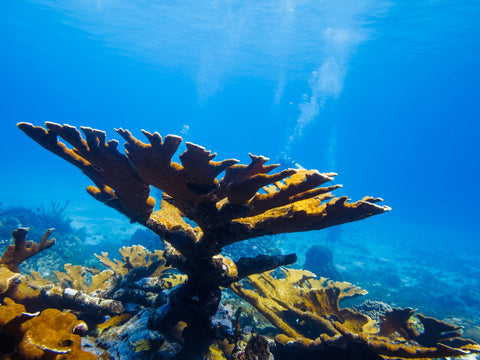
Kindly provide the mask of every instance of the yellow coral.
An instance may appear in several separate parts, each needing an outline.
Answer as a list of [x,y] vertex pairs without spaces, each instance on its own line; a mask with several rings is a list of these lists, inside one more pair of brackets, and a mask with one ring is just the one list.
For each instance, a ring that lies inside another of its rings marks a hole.
[[30,276],[29,274],[24,275],[27,284],[32,287],[35,288],[39,289],[43,287],[53,285],[53,283],[47,279],[43,278],[41,274],[39,272],[35,271],[31,271],[31,272]]
[[71,288],[85,292],[87,290],[87,286],[86,281],[84,277],[85,271],[84,267],[80,265],[65,264],[64,266],[65,272],[54,271],[55,274],[59,281],[60,281],[61,287],[66,288],[66,287]]
[[329,281],[325,278],[314,279],[315,275],[309,271],[281,268],[285,278],[277,279],[270,273],[252,275],[247,278],[248,282],[256,291],[247,289],[239,283],[232,284],[231,289],[255,307],[270,321],[287,335],[293,338],[304,338],[301,329],[294,323],[285,321],[283,314],[289,313],[294,314],[299,321],[309,320],[315,322],[317,327],[330,336],[335,336],[339,334],[328,319],[331,314],[347,324],[349,328],[358,327],[371,328],[371,321],[366,317],[345,309],[341,310],[338,307],[338,301],[347,294],[346,289],[349,290],[348,297],[364,295],[365,291],[350,284],[341,283],[342,289],[335,287],[335,282]]
[[47,230],[41,240],[38,244],[31,241],[26,241],[26,236],[30,228],[18,228],[12,232],[12,236],[14,237],[15,241],[14,245],[9,245],[8,247],[0,259],[0,264],[4,264],[9,269],[14,272],[19,272],[19,267],[20,263],[43,250],[48,248],[54,245],[55,239],[48,240],[49,237],[54,229]]
[[79,329],[86,330],[86,324],[78,319],[72,314],[49,308],[40,313],[30,314],[26,313],[23,305],[16,303],[9,298],[4,298],[4,305],[0,305],[0,330],[14,336],[11,340],[18,339],[19,344],[17,344],[14,357],[9,354],[2,354],[2,359],[7,359],[11,358],[27,360],[44,359],[94,360],[97,358],[93,354],[86,352],[81,349],[81,340],[80,336],[74,333]]
[[[154,261],[163,259],[163,252],[158,250],[154,252],[150,252],[144,247],[140,245],[134,245],[130,247],[122,247],[119,251],[122,257],[122,261],[115,259],[113,261],[108,258],[108,253],[102,251],[101,255],[95,254],[96,258],[104,265],[108,267],[116,274],[123,276],[127,274],[131,270],[136,267],[150,266]],[[164,259],[160,265],[160,266],[165,265]]]
[[96,290],[100,290],[102,292],[106,290],[111,284],[112,279],[114,276],[114,272],[111,270],[104,270],[96,274],[92,275],[91,282],[87,290],[87,293],[91,293]]
[[[251,155],[250,165],[237,164],[238,160],[230,159],[216,162],[212,160],[216,155],[195,144],[187,143],[187,150],[179,156],[182,164],[173,162],[172,158],[182,141],[181,137],[169,135],[164,139],[157,133],[143,132],[150,144],[137,140],[129,131],[121,129],[116,130],[126,141],[126,156],[117,150],[118,141],[106,141],[106,133],[90,128],[82,128],[86,141],[75,127],[47,122],[46,129],[26,123],[19,123],[18,127],[44,147],[75,165],[94,181],[97,187],[88,187],[89,192],[97,199],[127,215],[131,219],[147,226],[172,244],[180,253],[196,243],[200,253],[208,252],[213,256],[230,243],[252,237],[283,232],[312,230],[360,219],[390,210],[387,206],[375,205],[382,199],[369,197],[350,204],[345,197],[336,198],[325,204],[321,202],[332,198],[331,192],[340,186],[318,187],[334,178],[335,173],[322,173],[313,170],[289,169],[268,176],[278,165],[265,165],[269,158]],[[154,200],[149,196],[150,184],[162,190],[166,201],[162,202],[160,212],[153,213]],[[197,230],[183,221],[183,215],[192,220],[201,228]],[[56,138],[60,136],[76,148],[72,151]],[[183,231],[184,237],[172,236],[175,231]],[[218,181],[218,175],[225,171],[225,176]],[[169,205],[179,209],[167,211]]]
[[122,324],[127,321],[131,318],[131,315],[127,313],[119,315],[117,315],[112,317],[106,321],[102,323],[97,325],[97,328],[99,332],[100,333],[113,326],[117,326]]
[[[237,263],[218,256],[225,246],[250,238],[287,232],[309,231],[358,220],[391,210],[388,206],[377,205],[381,198],[366,197],[351,204],[346,197],[333,198],[330,193],[340,185],[319,187],[334,178],[335,173],[321,173],[314,170],[289,169],[269,174],[280,165],[265,165],[269,158],[250,154],[251,163],[245,166],[234,159],[214,161],[215,154],[198,145],[186,143],[187,150],[179,156],[181,164],[174,162],[173,157],[182,141],[181,137],[169,135],[163,139],[160,134],[143,131],[149,143],[138,140],[127,130],[116,130],[126,141],[124,154],[118,151],[118,142],[114,140],[107,141],[105,132],[85,127],[81,127],[84,137],[75,127],[47,122],[44,128],[20,122],[18,127],[45,148],[73,164],[91,179],[95,185],[86,189],[96,199],[128,216],[131,221],[141,223],[161,237],[165,245],[165,257],[169,264],[187,275],[191,281],[184,284],[181,291],[172,294],[180,298],[171,301],[174,322],[185,321],[188,325],[184,342],[192,344],[191,352],[204,353],[213,335],[207,326],[221,295],[220,289],[249,275],[262,272],[295,262],[295,254],[238,259]],[[122,253],[123,261],[110,261],[106,252],[97,257],[117,274],[123,276],[142,261],[143,253],[133,250]],[[150,196],[151,185],[163,191],[160,210],[153,212],[155,200]],[[197,303],[213,305],[198,310]],[[67,147],[59,138],[69,143],[73,148]]]
[[6,293],[14,284],[16,284],[21,276],[19,273],[13,272],[8,269],[5,265],[0,265],[0,294]]
[[[93,268],[90,268],[79,265],[65,264],[64,266],[65,272],[53,271],[59,281],[58,285],[62,288],[70,288],[81,291],[86,293],[90,293],[96,290],[105,291],[110,284],[114,276],[114,272],[111,270],[105,270],[101,272]],[[89,283],[86,276],[87,273],[92,273],[92,275]],[[41,277],[36,280],[37,284]]]
[[116,275],[124,276],[133,269],[141,266],[148,267],[152,265],[155,261],[159,261],[159,262],[156,268],[152,270],[151,277],[159,277],[165,289],[170,289],[182,283],[186,280],[186,276],[179,274],[171,274],[172,267],[166,265],[166,261],[164,257],[164,252],[160,250],[155,250],[154,252],[150,252],[144,247],[140,245],[134,245],[130,247],[123,247],[118,251],[122,256],[122,261],[115,259],[113,261],[108,258],[108,253],[104,252],[100,255],[95,254],[102,264],[110,268]]
[[216,342],[212,344],[209,349],[210,351],[210,360],[227,360],[227,358],[224,352],[220,346],[217,342]]
[[7,297],[3,300],[4,304],[0,306],[0,326],[4,326],[8,323],[17,318],[21,317],[26,311],[24,306],[16,303],[11,299]]
[[[366,316],[348,309],[340,309],[339,300],[365,294],[365,291],[348,283],[328,281],[324,278],[314,279],[312,273],[302,270],[282,269],[285,278],[276,278],[270,273],[249,276],[245,281],[255,290],[248,289],[240,283],[231,284],[232,290],[251,304],[283,333],[276,336],[276,341],[281,344],[304,348],[313,351],[320,351],[326,346],[348,347],[348,343],[364,343],[368,348],[381,355],[386,356],[412,358],[432,358],[463,355],[474,352],[480,352],[480,346],[472,341],[459,338],[458,328],[432,318],[426,318],[418,314],[414,325],[411,318],[415,312],[410,309],[401,310],[397,309],[387,314],[386,318],[380,325],[380,332],[377,323]],[[421,335],[416,329],[420,326],[424,328]],[[420,346],[409,343],[413,338]]]
[[142,351],[146,351],[150,350],[151,346],[150,341],[147,339],[143,339],[137,341],[133,344],[135,348],[135,353],[141,352]]
[[74,334],[75,328],[79,326],[87,326],[82,322],[78,321],[74,314],[62,312],[56,309],[46,309],[38,316],[33,318],[22,325],[22,330],[25,334],[19,347],[19,355],[27,359],[35,359],[41,357],[45,352],[53,354],[70,354],[64,359],[80,359],[79,355],[83,359],[96,359],[95,355],[81,351],[80,346],[81,339],[79,335]]

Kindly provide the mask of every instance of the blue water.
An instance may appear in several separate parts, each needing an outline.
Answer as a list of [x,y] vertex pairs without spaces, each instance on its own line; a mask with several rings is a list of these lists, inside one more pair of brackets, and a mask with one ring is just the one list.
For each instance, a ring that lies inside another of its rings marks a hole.
[[2,170],[0,199],[5,205],[37,206],[45,202],[71,200],[71,213],[89,219],[118,219],[114,212],[89,197],[84,190],[90,183],[78,170],[38,146],[15,127],[16,122],[25,121],[40,125],[47,121],[95,127],[118,139],[113,129],[124,126],[141,138],[140,129],[178,134],[217,153],[219,159],[235,157],[247,163],[249,152],[274,159],[289,158],[306,168],[338,172],[337,182],[345,185],[337,194],[346,194],[356,201],[366,195],[383,197],[393,211],[343,228],[361,243],[376,240],[386,246],[384,256],[397,247],[429,249],[425,256],[433,266],[439,266],[439,252],[466,252],[471,259],[480,255],[479,199],[480,153],[478,149],[480,109],[480,3],[473,1],[420,0],[416,1],[347,0],[301,1],[177,1],[170,4],[157,1],[75,1],[17,0],[0,2],[0,101]]

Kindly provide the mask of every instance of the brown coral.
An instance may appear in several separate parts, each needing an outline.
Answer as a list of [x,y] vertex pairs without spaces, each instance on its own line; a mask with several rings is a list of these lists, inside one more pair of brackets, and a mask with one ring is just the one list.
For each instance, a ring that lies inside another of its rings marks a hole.
[[38,316],[33,318],[22,325],[22,330],[24,335],[19,347],[19,355],[26,359],[36,359],[41,357],[44,353],[57,354],[69,354],[62,357],[65,359],[97,359],[94,355],[81,350],[81,341],[80,336],[74,333],[76,328],[80,326],[87,326],[82,322],[78,321],[74,314],[68,313],[64,313],[56,309],[46,309]]
[[136,245],[131,247],[124,247],[119,250],[124,261],[115,260],[111,261],[104,252],[98,257],[100,261],[111,269],[100,271],[93,267],[88,268],[80,265],[64,264],[65,272],[53,271],[59,281],[55,283],[42,277],[37,271],[27,275],[18,286],[15,282],[20,280],[21,275],[10,271],[4,265],[0,265],[0,280],[4,279],[0,284],[0,290],[5,290],[12,288],[8,295],[36,310],[50,306],[67,307],[92,315],[102,312],[113,315],[122,313],[124,309],[121,301],[110,299],[117,290],[123,290],[122,297],[128,299],[129,294],[128,289],[131,285],[138,298],[141,292],[134,283],[144,277],[151,277],[152,281],[147,286],[149,292],[144,294],[152,303],[156,298],[152,291],[159,293],[163,290],[172,288],[184,282],[187,276],[171,273],[172,267],[166,265],[166,261],[162,251],[149,252],[142,246]]
[[131,315],[127,313],[119,315],[112,317],[104,322],[97,325],[97,330],[100,334],[107,329],[113,326],[117,326],[122,324],[129,320],[131,317]]
[[10,271],[5,265],[0,265],[0,295],[6,293],[17,283],[18,283],[21,276],[19,273]]
[[[377,205],[379,198],[366,197],[351,204],[346,197],[336,198],[330,193],[341,185],[320,187],[334,178],[334,173],[322,173],[312,170],[287,169],[273,174],[268,174],[279,165],[266,165],[268,158],[250,155],[251,163],[244,166],[234,159],[212,161],[216,155],[195,144],[187,143],[187,150],[179,156],[181,164],[173,162],[172,158],[182,141],[180,137],[169,135],[164,139],[157,133],[143,132],[149,143],[145,143],[133,137],[129,131],[121,129],[116,131],[125,139],[126,156],[118,151],[118,142],[114,140],[106,141],[105,132],[84,127],[85,140],[75,127],[47,122],[44,128],[20,122],[18,127],[45,148],[75,165],[95,183],[86,189],[93,197],[152,230],[165,241],[165,258],[169,263],[188,275],[189,281],[172,294],[168,315],[161,309],[151,323],[171,327],[179,321],[185,321],[188,325],[183,334],[190,352],[198,354],[205,351],[213,335],[209,329],[209,319],[215,312],[221,297],[220,286],[227,286],[249,275],[273,269],[296,261],[296,255],[276,256],[265,255],[251,259],[241,259],[236,262],[219,255],[224,246],[250,238],[287,232],[309,231],[358,220],[388,211],[390,207]],[[164,191],[159,211],[153,211],[155,201],[150,195],[150,185]],[[57,138],[61,138],[74,147],[69,148]],[[192,220],[195,224],[188,223],[184,217]]]
[[[375,205],[380,199],[367,197],[355,203],[348,203],[346,197],[337,198],[327,203],[322,202],[333,197],[329,192],[340,186],[317,188],[332,179],[337,174],[293,169],[288,169],[272,175],[266,175],[279,165],[265,165],[267,158],[251,155],[252,162],[248,165],[240,165],[233,159],[216,162],[211,159],[216,156],[198,145],[187,143],[187,149],[180,157],[182,165],[171,161],[182,139],[169,134],[163,143],[159,133],[143,132],[151,144],[144,143],[132,136],[130,132],[120,129],[116,131],[126,140],[126,156],[117,151],[118,142],[114,140],[106,141],[104,132],[87,128],[81,128],[86,137],[85,141],[77,129],[68,125],[46,123],[47,130],[27,123],[18,123],[19,128],[43,146],[78,167],[96,183],[97,189],[91,187],[87,190],[99,200],[121,211],[133,220],[144,224],[171,242],[178,251],[191,252],[194,246],[199,253],[207,253],[211,256],[219,253],[222,247],[230,243],[257,236],[284,232],[313,230],[360,219],[390,210],[385,206]],[[153,213],[154,198],[149,197],[150,184],[167,193],[164,199],[176,208],[159,214]],[[196,231],[179,220],[178,216],[186,216],[197,223],[202,231]],[[56,138],[61,137],[75,147],[70,150]],[[216,177],[224,170],[226,175],[219,181]]]
[[[325,278],[315,279],[315,275],[309,271],[282,268],[283,278],[277,279],[271,273],[256,274],[250,276],[245,280],[253,290],[245,288],[241,283],[232,284],[231,288],[238,295],[250,303],[256,308],[271,322],[286,335],[292,338],[301,339],[307,343],[312,342],[299,327],[297,323],[313,322],[320,332],[332,337],[340,334],[328,319],[329,315],[338,319],[352,330],[371,329],[372,324],[368,318],[347,309],[339,310],[338,303],[341,299],[350,298],[366,294],[365,290],[345,282],[336,283]],[[291,321],[284,321],[289,317]]]
[[[86,293],[101,292],[105,291],[113,283],[114,272],[110,270],[99,271],[93,268],[89,268],[79,265],[73,265],[68,263],[64,265],[64,272],[54,271],[54,273],[59,281],[58,286],[64,289],[69,288],[82,291]],[[92,274],[89,282],[87,282],[86,273]],[[40,284],[37,279],[37,284]]]
[[[12,233],[15,240],[15,244],[8,247],[0,260],[0,297],[8,296],[19,302],[34,300],[38,299],[40,292],[38,289],[34,289],[24,283],[18,269],[21,262],[43,250],[53,246],[55,239],[48,241],[47,240],[53,229],[47,231],[39,244],[29,241],[24,240],[29,228],[18,228]],[[40,281],[41,276],[37,273],[32,276],[27,278],[31,281]],[[43,284],[47,282],[42,278]]]
[[162,266],[166,264],[163,258],[163,251],[157,250],[152,253],[150,252],[144,247],[140,245],[134,245],[130,247],[122,247],[119,251],[123,261],[115,259],[113,261],[108,258],[108,253],[102,252],[101,256],[96,254],[95,255],[100,262],[111,269],[115,274],[123,276],[125,275],[134,268],[143,266],[147,267],[153,264],[153,262],[162,259]]
[[[49,280],[44,278],[37,272],[32,272],[31,275],[25,275],[24,280],[17,286],[12,288],[8,295],[16,301],[20,302],[32,309],[36,310],[40,310],[50,306],[62,308],[68,308],[80,310],[85,313],[95,314],[101,312],[114,315],[123,312],[123,305],[118,301],[101,297],[101,296],[111,284],[115,281],[112,270],[106,270],[101,272],[97,271],[93,268],[89,268],[79,265],[64,264],[65,272],[53,271],[57,277],[58,282],[54,283]],[[88,272],[94,273],[91,277],[89,286],[85,275]]]
[[81,340],[79,335],[75,335],[78,329],[86,329],[86,325],[83,321],[78,321],[74,314],[62,312],[56,309],[46,309],[40,313],[32,314],[26,313],[23,305],[16,303],[9,298],[4,298],[4,305],[0,305],[0,330],[3,338],[6,334],[10,335],[10,349],[3,349],[7,354],[2,354],[3,358],[21,359],[25,360],[34,359],[62,359],[93,360],[97,358],[92,354],[81,350]]
[[345,308],[340,310],[339,301],[346,298],[366,294],[364,290],[347,283],[328,281],[323,278],[315,280],[312,273],[300,270],[282,269],[285,278],[275,278],[271,273],[267,274],[253,275],[244,280],[252,290],[239,283],[231,285],[232,290],[262,313],[265,317],[282,332],[275,339],[280,344],[314,352],[322,352],[327,347],[354,348],[353,344],[363,343],[366,350],[387,357],[416,358],[434,358],[464,355],[473,352],[480,352],[480,346],[470,340],[460,338],[459,328],[419,314],[413,319],[415,311],[411,309],[395,309],[386,315],[382,322],[378,324],[367,316]]
[[14,272],[19,272],[19,267],[20,263],[43,250],[48,248],[54,245],[55,239],[48,240],[49,237],[54,229],[47,230],[41,240],[38,244],[31,241],[26,241],[26,236],[29,230],[28,228],[18,228],[12,232],[12,236],[14,237],[15,241],[14,245],[9,246],[0,259],[0,264],[4,264],[9,269]]
[[141,245],[134,245],[130,247],[122,247],[119,251],[123,261],[117,259],[111,260],[106,252],[102,252],[101,255],[95,254],[98,260],[104,265],[108,267],[116,275],[122,277],[128,276],[133,280],[139,280],[139,278],[148,276],[157,278],[161,288],[166,289],[170,289],[182,283],[186,280],[186,276],[181,274],[174,274],[170,271],[174,269],[166,264],[166,260],[164,256],[164,252],[160,250],[156,250],[151,252]]
[[18,318],[22,318],[29,319],[31,314],[27,314],[24,306],[16,303],[11,299],[7,297],[3,301],[4,305],[0,305],[0,327],[3,327]]

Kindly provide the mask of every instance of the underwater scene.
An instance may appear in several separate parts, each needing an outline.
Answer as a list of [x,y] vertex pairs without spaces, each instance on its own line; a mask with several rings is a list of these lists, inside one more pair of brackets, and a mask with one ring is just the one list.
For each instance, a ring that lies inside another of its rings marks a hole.
[[480,3],[473,1],[435,0],[402,1],[392,0],[166,1],[113,0],[0,0],[0,117],[2,168],[0,183],[0,360],[61,359],[159,360],[428,359],[480,359],[480,227],[479,223],[480,133]]

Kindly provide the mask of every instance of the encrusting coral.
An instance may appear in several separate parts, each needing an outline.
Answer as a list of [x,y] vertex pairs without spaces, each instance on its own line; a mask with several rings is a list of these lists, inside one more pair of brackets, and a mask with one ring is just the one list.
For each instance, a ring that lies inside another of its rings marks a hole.
[[56,309],[46,309],[37,316],[22,325],[22,332],[24,332],[24,336],[19,348],[19,354],[25,356],[25,359],[32,358],[39,358],[46,352],[56,354],[69,354],[64,359],[97,359],[93,354],[81,350],[80,336],[75,333],[78,331],[83,331],[86,327],[85,323],[78,321],[74,314],[62,312]]
[[78,321],[75,315],[50,308],[44,310],[40,313],[32,314],[26,313],[23,305],[16,303],[8,297],[4,299],[4,304],[0,306],[0,322],[3,343],[6,336],[10,337],[10,349],[2,349],[4,353],[2,355],[6,356],[10,359],[32,360],[37,359],[57,359],[96,360],[96,356],[81,349],[81,337],[77,334],[86,332],[86,325],[83,321]]
[[2,327],[6,325],[11,324],[17,319],[24,319],[18,322],[21,323],[29,318],[35,314],[30,314],[26,313],[25,307],[21,304],[17,304],[10,298],[6,297],[3,301],[3,305],[0,304],[0,324]]
[[[251,155],[251,163],[243,166],[233,159],[212,161],[216,155],[195,144],[187,143],[187,150],[179,156],[181,164],[173,162],[172,158],[182,141],[181,137],[169,135],[164,139],[157,133],[143,132],[150,144],[137,140],[129,131],[121,129],[116,130],[126,141],[126,155],[119,152],[117,140],[106,141],[106,133],[82,126],[85,139],[75,127],[46,122],[46,129],[27,123],[19,123],[18,127],[42,146],[76,166],[95,183],[86,189],[93,197],[152,230],[162,238],[165,244],[165,257],[169,264],[177,268],[188,276],[188,280],[171,295],[169,303],[158,310],[151,322],[161,328],[171,328],[182,320],[188,325],[183,332],[186,356],[197,356],[206,352],[213,336],[209,319],[217,310],[221,296],[220,287],[227,286],[252,274],[264,272],[296,261],[295,254],[238,259],[236,263],[220,254],[224,246],[250,238],[281,233],[314,230],[357,220],[388,211],[390,207],[377,205],[379,198],[366,197],[351,204],[346,197],[336,198],[330,193],[341,185],[319,187],[332,179],[337,174],[295,169],[287,169],[268,176],[279,165],[265,165],[268,158]],[[164,192],[159,211],[154,211],[155,199],[149,195],[151,185]],[[59,137],[71,144],[73,149],[58,141]],[[194,222],[196,227],[186,222],[184,216]],[[217,179],[223,171],[223,178]]]
[[0,295],[8,292],[15,284],[19,282],[19,278],[22,276],[19,273],[13,272],[6,267],[4,264],[0,265]]

